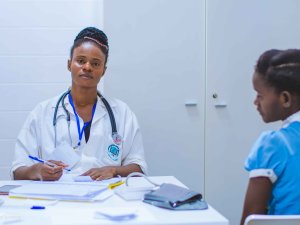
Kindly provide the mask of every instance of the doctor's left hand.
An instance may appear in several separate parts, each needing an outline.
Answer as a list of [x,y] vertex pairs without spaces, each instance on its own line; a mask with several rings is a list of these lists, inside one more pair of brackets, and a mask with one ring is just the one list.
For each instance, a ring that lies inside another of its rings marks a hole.
[[82,176],[89,176],[94,180],[102,180],[111,178],[115,176],[117,171],[116,167],[110,166],[104,166],[106,167],[97,168],[93,168],[89,170],[82,174]]

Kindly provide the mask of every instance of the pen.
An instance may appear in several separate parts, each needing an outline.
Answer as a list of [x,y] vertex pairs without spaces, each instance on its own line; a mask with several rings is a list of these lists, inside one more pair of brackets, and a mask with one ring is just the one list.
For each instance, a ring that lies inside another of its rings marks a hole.
[[[51,162],[47,161],[44,160],[37,157],[36,157],[29,155],[28,157],[31,159],[41,163],[46,164],[53,167],[56,167],[57,165]],[[64,168],[64,170],[71,171],[70,169]]]
[[29,209],[37,209],[37,210],[41,209],[45,209],[45,206],[42,206],[34,205]]

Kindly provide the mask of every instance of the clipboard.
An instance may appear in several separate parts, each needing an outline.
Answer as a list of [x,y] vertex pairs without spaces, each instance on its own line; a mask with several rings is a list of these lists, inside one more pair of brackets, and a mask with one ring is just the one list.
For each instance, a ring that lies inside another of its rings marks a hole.
[[10,190],[14,189],[15,188],[22,186],[20,185],[4,185],[0,187],[0,195],[8,195]]

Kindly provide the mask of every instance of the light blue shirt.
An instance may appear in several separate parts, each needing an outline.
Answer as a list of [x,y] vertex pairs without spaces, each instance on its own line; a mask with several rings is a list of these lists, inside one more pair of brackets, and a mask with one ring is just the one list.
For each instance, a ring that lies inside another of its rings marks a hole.
[[300,214],[300,121],[292,121],[289,124],[277,131],[265,132],[261,134],[261,135],[255,143],[245,163],[245,169],[250,172],[250,177],[257,177],[262,176],[269,177],[273,184],[272,191],[272,196],[270,200],[268,214],[275,215],[296,214]]

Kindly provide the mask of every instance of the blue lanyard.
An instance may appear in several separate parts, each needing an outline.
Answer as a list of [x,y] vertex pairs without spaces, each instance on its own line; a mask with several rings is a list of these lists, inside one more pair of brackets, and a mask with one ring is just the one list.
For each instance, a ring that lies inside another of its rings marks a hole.
[[90,121],[84,123],[82,129],[80,129],[80,122],[79,117],[76,111],[72,98],[71,94],[69,93],[68,95],[69,101],[73,109],[73,113],[74,112],[77,124],[77,127],[79,138],[77,145],[78,148],[80,146],[83,135],[83,133],[86,127],[87,126],[91,123],[92,123],[93,118],[95,113],[97,102],[97,101],[94,103],[92,111],[92,117]]

